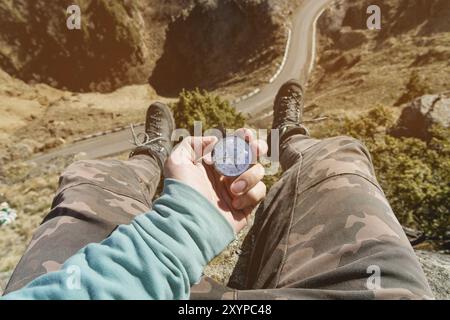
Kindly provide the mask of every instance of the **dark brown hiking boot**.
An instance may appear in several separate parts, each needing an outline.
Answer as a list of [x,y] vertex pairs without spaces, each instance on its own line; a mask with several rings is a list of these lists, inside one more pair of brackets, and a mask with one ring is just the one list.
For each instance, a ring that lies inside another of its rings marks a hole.
[[304,104],[304,91],[302,86],[297,80],[290,80],[281,87],[276,97],[274,105],[274,117],[272,129],[279,129],[280,143],[294,134],[298,134],[309,135],[308,130],[302,125]]
[[134,142],[137,148],[130,154],[130,158],[139,155],[148,155],[156,159],[161,169],[163,169],[164,164],[171,152],[173,147],[173,144],[171,140],[171,135],[175,128],[175,123],[171,111],[167,105],[158,102],[151,105],[147,110],[145,128],[145,132],[137,136],[132,127]]
[[302,85],[296,80],[290,80],[281,86],[276,98],[273,110],[273,116],[274,116],[272,128],[280,130],[280,137],[287,131],[291,129],[301,129],[305,135],[308,131],[302,126],[303,116],[303,110],[305,103],[303,97],[304,94]]

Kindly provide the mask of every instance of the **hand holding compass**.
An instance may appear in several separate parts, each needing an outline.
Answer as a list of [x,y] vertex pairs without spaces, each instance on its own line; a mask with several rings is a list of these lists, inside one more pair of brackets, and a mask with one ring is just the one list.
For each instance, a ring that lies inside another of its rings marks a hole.
[[208,199],[224,216],[238,233],[247,223],[247,218],[266,195],[266,186],[262,181],[265,172],[261,164],[255,163],[256,155],[267,153],[267,144],[255,140],[245,129],[237,131],[247,133],[243,135],[239,134],[220,140],[215,137],[188,137],[174,149],[165,166],[165,177],[175,179],[192,187]]

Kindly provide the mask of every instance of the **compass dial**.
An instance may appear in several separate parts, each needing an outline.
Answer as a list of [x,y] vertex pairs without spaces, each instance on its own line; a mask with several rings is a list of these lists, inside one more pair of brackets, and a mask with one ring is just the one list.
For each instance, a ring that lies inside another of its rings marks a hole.
[[214,148],[212,154],[212,158],[215,168],[221,175],[229,177],[238,177],[250,168],[252,161],[252,153],[249,144],[242,138],[235,136],[231,136],[219,141]]

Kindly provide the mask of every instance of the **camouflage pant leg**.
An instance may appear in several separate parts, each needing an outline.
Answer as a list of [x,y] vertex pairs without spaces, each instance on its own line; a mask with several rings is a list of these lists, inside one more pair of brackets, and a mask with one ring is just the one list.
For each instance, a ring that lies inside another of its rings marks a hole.
[[279,182],[273,186],[267,198],[258,210],[255,223],[247,240],[253,249],[247,271],[245,290],[234,290],[219,286],[211,280],[202,282],[193,293],[193,298],[204,298],[208,297],[230,299],[399,299],[431,298],[432,294],[415,254],[382,191],[375,177],[370,155],[364,146],[353,138],[339,137],[321,141],[302,136],[293,136],[282,147],[281,160],[285,173]]
[[113,230],[120,224],[128,224],[135,216],[150,211],[151,201],[157,188],[161,173],[156,161],[146,156],[138,156],[126,161],[80,161],[69,166],[61,176],[59,187],[50,212],[34,235],[24,255],[16,268],[6,289],[5,294],[19,289],[34,279],[48,272],[57,270],[67,259],[89,243],[100,242],[108,237]]

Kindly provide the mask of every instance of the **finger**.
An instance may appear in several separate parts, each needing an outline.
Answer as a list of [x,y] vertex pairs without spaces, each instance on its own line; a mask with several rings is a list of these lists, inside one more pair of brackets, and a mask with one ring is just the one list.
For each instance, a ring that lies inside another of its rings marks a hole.
[[192,158],[194,157],[194,153],[190,145],[186,140],[188,138],[185,138],[182,142],[175,146],[168,159],[167,163],[171,165],[188,165],[193,163]]
[[215,146],[218,142],[219,139],[217,137],[213,136],[209,138],[209,140],[207,145],[205,147],[203,153],[203,160],[205,164],[209,165],[213,165],[213,161],[212,154]]
[[258,157],[266,155],[268,151],[268,145],[266,141],[262,140],[256,140],[256,133],[254,130],[243,128],[236,130],[235,134],[248,142],[251,148],[252,153],[254,157],[253,158],[253,164],[257,163],[257,161]]
[[267,189],[266,185],[262,182],[259,182],[255,187],[250,190],[245,194],[234,199],[232,203],[234,208],[238,210],[242,210],[248,208],[253,208],[257,206],[265,197],[266,195]]
[[217,137],[213,136],[209,136],[207,137],[190,137],[186,138],[183,142],[185,143],[186,148],[190,148],[191,154],[190,159],[194,162],[198,162],[209,155],[212,151],[214,146],[218,141]]
[[204,156],[204,153],[209,151],[211,148],[211,151],[218,139],[214,137],[187,137],[179,144],[175,147],[169,158],[168,164],[169,163],[176,165],[186,165],[194,163],[195,164],[199,163]]
[[255,155],[255,162],[257,161],[258,157],[264,156],[267,154],[268,150],[268,145],[266,141],[262,140],[255,140],[250,143],[251,151],[252,149],[252,154]]
[[255,135],[256,137],[254,130],[249,129],[245,128],[241,128],[241,129],[236,130],[234,134],[239,137],[243,139],[249,143],[252,143],[255,139]]
[[247,193],[251,189],[257,185],[264,177],[265,171],[264,167],[260,164],[256,164],[244,173],[233,182],[229,190],[235,195],[241,195]]

